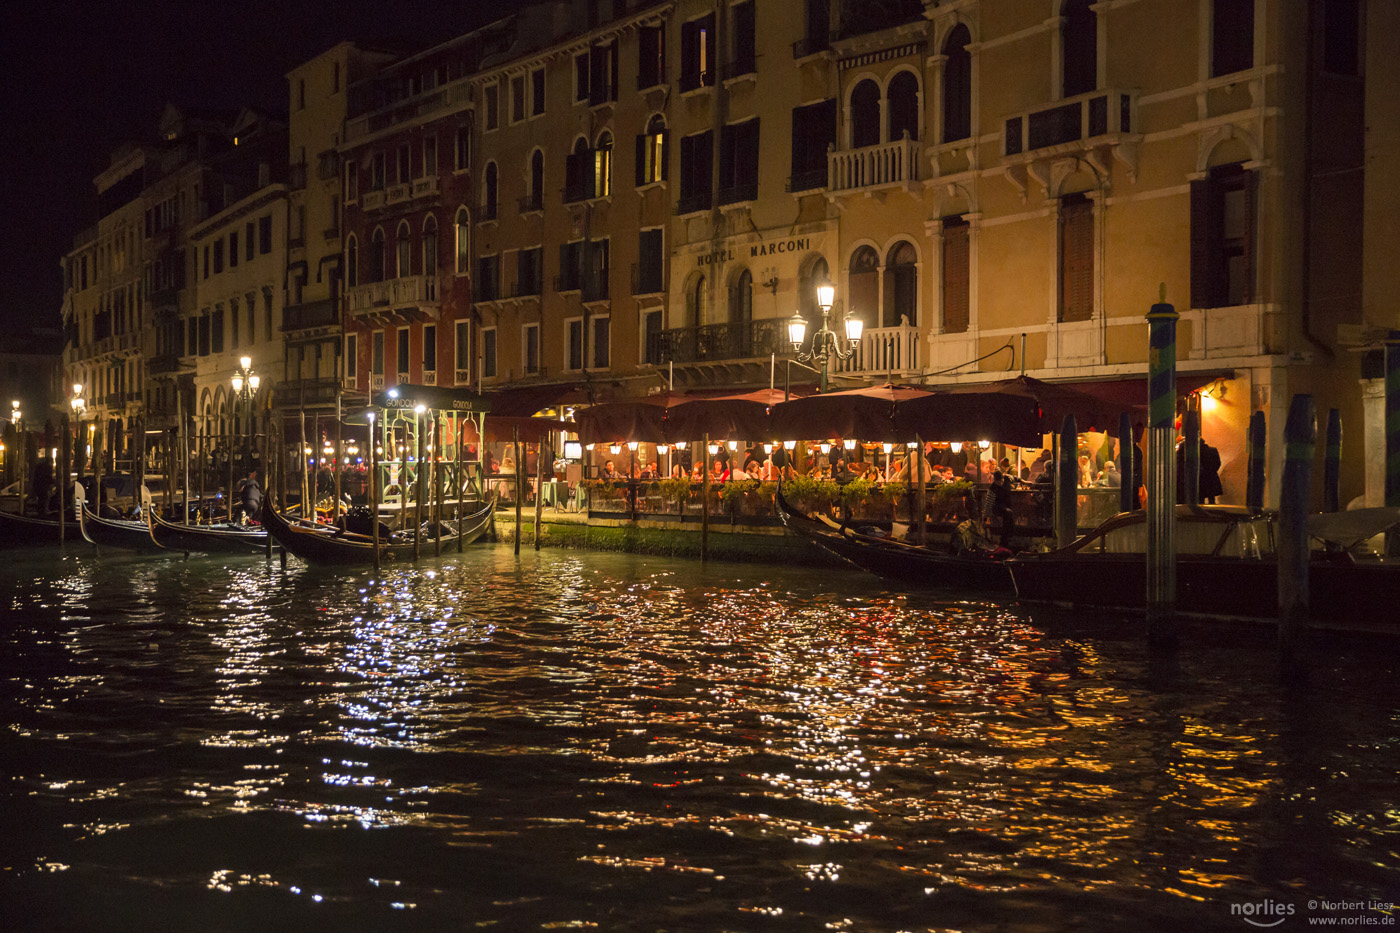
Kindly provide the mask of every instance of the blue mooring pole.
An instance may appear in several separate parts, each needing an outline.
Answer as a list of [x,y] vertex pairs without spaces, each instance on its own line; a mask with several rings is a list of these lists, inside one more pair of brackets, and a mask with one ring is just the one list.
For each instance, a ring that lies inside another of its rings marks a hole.
[[1175,370],[1177,313],[1172,305],[1166,303],[1163,284],[1159,303],[1154,304],[1146,316],[1149,326],[1149,406],[1147,466],[1146,619],[1149,644],[1167,647],[1175,644],[1177,637],[1175,614],[1176,587],[1174,537],[1175,467],[1174,445],[1176,390]]
[[1135,445],[1133,439],[1130,413],[1125,411],[1120,414],[1118,431],[1119,441],[1120,503],[1120,512],[1133,511],[1136,506],[1136,487],[1134,477],[1134,459]]
[[1340,510],[1340,473],[1342,442],[1342,427],[1339,409],[1331,408],[1328,412],[1326,431],[1324,461],[1323,512],[1335,512]]
[[1066,414],[1063,419],[1058,446],[1053,506],[1054,523],[1057,547],[1066,547],[1077,538],[1077,492],[1078,480],[1077,437],[1076,422],[1073,414]]
[[1316,421],[1313,396],[1307,394],[1294,394],[1285,427],[1285,457],[1280,494],[1277,553],[1279,613],[1279,646],[1282,657],[1291,658],[1308,619],[1309,589],[1309,546],[1307,523],[1312,464],[1316,439]]
[[1263,411],[1255,411],[1251,417],[1247,437],[1248,460],[1247,465],[1246,507],[1260,510],[1263,506],[1265,475],[1266,439],[1266,421]]

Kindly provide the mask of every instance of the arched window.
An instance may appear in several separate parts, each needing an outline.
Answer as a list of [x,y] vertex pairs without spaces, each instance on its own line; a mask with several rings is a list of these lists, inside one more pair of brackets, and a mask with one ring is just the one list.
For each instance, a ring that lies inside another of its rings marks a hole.
[[917,140],[919,136],[919,90],[917,78],[910,71],[900,71],[890,82],[887,91],[889,121],[888,140],[893,141],[901,140],[906,132],[911,140]]
[[820,325],[821,312],[817,302],[816,289],[818,285],[830,282],[829,267],[824,257],[817,256],[810,264],[805,273],[801,277],[799,288],[799,312],[807,320],[809,333],[814,333]]
[[487,163],[483,174],[482,213],[482,220],[495,220],[497,216],[498,192],[498,171],[496,163],[492,161]]
[[455,216],[454,225],[455,247],[455,274],[460,275],[467,275],[470,271],[470,218],[469,213],[465,207],[460,207]]
[[611,193],[613,140],[611,134],[605,130],[598,138],[597,145],[594,151],[593,182],[593,197],[608,197]]
[[359,261],[357,240],[352,234],[348,239],[346,251],[346,281],[347,287],[353,288],[358,286],[358,277]]
[[423,274],[429,277],[436,276],[438,272],[437,239],[437,226],[435,217],[429,213],[423,225]]
[[707,305],[708,301],[707,283],[704,276],[697,276],[687,296],[687,314],[689,327],[699,327],[704,324],[708,315]]
[[730,323],[746,328],[752,320],[752,273],[745,268],[736,279],[730,290],[728,314]]
[[529,208],[535,210],[541,209],[544,186],[544,156],[541,150],[537,149],[531,154],[528,192]]
[[873,80],[865,79],[856,86],[852,93],[850,101],[851,148],[860,148],[878,144],[880,140],[880,95],[879,88]]
[[665,119],[659,113],[650,117],[645,134],[638,139],[637,185],[660,181],[666,178],[667,143]]
[[943,74],[943,142],[949,142],[968,138],[971,134],[971,57],[967,47],[970,42],[970,33],[965,25],[959,24],[951,32],[942,48],[945,59]]
[[917,251],[908,241],[901,241],[892,247],[887,255],[883,300],[882,326],[887,327],[916,324],[917,286]]
[[371,247],[369,261],[368,277],[371,282],[380,282],[385,280],[386,274],[386,248],[385,235],[382,228],[376,228],[372,236]]
[[848,284],[848,292],[849,312],[865,321],[867,326],[873,326],[872,322],[878,320],[879,308],[878,254],[871,246],[861,246],[852,256],[849,267]]
[[401,278],[412,275],[411,228],[406,220],[399,224],[396,234],[396,263],[395,276]]
[[1063,97],[1067,98],[1093,91],[1097,86],[1097,15],[1091,8],[1092,0],[1065,0],[1061,10],[1061,41],[1063,80]]

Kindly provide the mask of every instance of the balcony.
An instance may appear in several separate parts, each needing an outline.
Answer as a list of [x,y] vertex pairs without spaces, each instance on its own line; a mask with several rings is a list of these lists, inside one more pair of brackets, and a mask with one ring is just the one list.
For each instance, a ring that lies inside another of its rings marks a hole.
[[332,406],[342,390],[341,381],[337,376],[283,380],[275,384],[274,396],[282,407],[319,406]]
[[684,93],[704,87],[714,86],[715,80],[715,74],[713,70],[702,70],[691,72],[683,72],[680,77],[680,91]]
[[741,78],[756,75],[756,59],[753,50],[751,50],[734,58],[728,62],[725,73],[727,82]]
[[798,40],[792,44],[793,59],[798,60],[829,51],[830,47],[829,39],[825,36],[809,36]]
[[1039,150],[1073,151],[1091,148],[1093,139],[1131,133],[1131,115],[1135,95],[1129,92],[1118,90],[1098,90],[1010,117],[1004,121],[1004,154],[1009,157],[1035,153]]
[[700,192],[682,195],[677,201],[674,213],[678,216],[708,210],[712,207],[712,193],[707,190]]
[[662,363],[694,363],[727,361],[770,357],[774,352],[785,352],[790,349],[786,341],[786,318],[770,318],[737,324],[729,323],[665,330],[655,334],[648,340],[647,357]]
[[360,198],[360,205],[362,210],[367,211],[376,210],[385,206],[385,190],[378,190],[365,192]]
[[422,371],[422,384],[430,386],[434,386],[437,385],[437,375],[435,370],[425,370]]
[[818,190],[827,188],[827,169],[824,165],[822,168],[796,173],[788,177],[786,188],[787,193],[798,193]]
[[498,218],[498,206],[496,202],[492,202],[478,205],[475,217],[478,223],[495,222]]
[[537,275],[524,275],[516,280],[512,285],[511,298],[538,297],[542,292],[542,278]]
[[437,301],[437,280],[435,276],[410,276],[357,286],[347,290],[346,298],[348,311],[353,315],[401,306],[429,303]]
[[565,269],[555,276],[553,282],[555,291],[560,293],[576,291],[581,291],[583,277],[580,271],[576,269]]
[[906,135],[901,140],[850,150],[833,151],[828,154],[827,170],[830,190],[835,191],[866,191],[896,187],[909,187],[919,178],[918,167],[919,143]]
[[412,185],[408,183],[400,183],[388,187],[385,191],[385,205],[391,205],[405,203],[410,200],[412,189]]
[[918,372],[920,368],[919,355],[919,332],[917,327],[909,325],[885,328],[873,328],[865,330],[855,352],[848,360],[833,359],[832,372],[867,375],[881,373],[894,374]]
[[283,331],[286,332],[306,328],[332,326],[339,324],[334,301],[330,298],[316,301],[287,306],[284,310],[284,318]]
[[411,184],[411,198],[416,199],[430,197],[436,197],[440,192],[440,179],[435,175],[414,179]]
[[595,277],[586,277],[582,283],[581,294],[581,300],[585,302],[602,301],[610,298],[610,292],[608,271],[604,269]]
[[518,198],[518,211],[521,215],[533,212],[538,212],[542,210],[542,194],[538,192]]
[[757,200],[757,182],[744,184],[739,184],[722,187],[717,191],[716,202],[719,206],[723,206]]

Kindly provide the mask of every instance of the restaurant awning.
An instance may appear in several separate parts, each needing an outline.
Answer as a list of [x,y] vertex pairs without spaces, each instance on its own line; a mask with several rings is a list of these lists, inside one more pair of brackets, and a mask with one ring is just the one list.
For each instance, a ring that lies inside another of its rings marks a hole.
[[415,410],[420,404],[429,410],[448,411],[463,413],[484,413],[492,410],[491,399],[466,388],[429,386],[402,383],[373,396],[370,406],[390,410]]
[[887,384],[837,392],[830,392],[780,403],[773,406],[770,412],[771,429],[774,436],[783,440],[794,439],[848,438],[873,441],[898,441],[894,413],[896,404],[931,395],[925,390]]
[[786,394],[783,390],[765,388],[745,393],[721,396],[694,398],[667,410],[664,421],[665,434],[670,442],[699,440],[707,436],[717,440],[761,440],[772,436],[769,413],[771,406],[784,402]]
[[583,402],[581,395],[582,385],[576,382],[544,385],[515,386],[487,393],[491,403],[490,411],[493,416],[530,417],[545,409],[556,407],[562,403]]
[[575,418],[580,439],[584,443],[608,443],[634,441],[652,443],[667,443],[664,420],[667,409],[691,401],[687,396],[671,393],[661,393],[656,395],[604,403],[575,412]]

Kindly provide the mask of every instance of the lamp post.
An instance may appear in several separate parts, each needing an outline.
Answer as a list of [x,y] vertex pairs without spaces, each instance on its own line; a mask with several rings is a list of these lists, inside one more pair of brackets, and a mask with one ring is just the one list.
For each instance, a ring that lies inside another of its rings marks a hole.
[[235,370],[231,380],[235,396],[244,403],[246,415],[244,441],[243,473],[246,475],[250,468],[251,458],[252,412],[252,400],[260,384],[260,376],[251,368],[252,358],[244,355],[239,361],[239,368]]
[[799,362],[818,362],[820,369],[820,392],[828,391],[828,371],[830,359],[833,355],[840,360],[849,359],[854,353],[863,331],[863,321],[842,311],[842,321],[848,343],[843,351],[839,336],[827,325],[834,302],[835,288],[827,282],[817,286],[817,302],[822,314],[821,326],[811,337],[809,350],[804,354],[801,349],[806,340],[807,323],[800,313],[795,313],[788,323],[789,340]]
[[[81,465],[86,462],[87,451],[84,445],[84,432],[82,419],[86,406],[86,401],[83,396],[83,387],[81,383],[74,383],[72,387],[73,396],[70,400],[70,405],[73,411],[75,441],[73,470],[81,476]],[[61,480],[66,484],[66,478]]]
[[27,458],[26,445],[24,441],[22,422],[22,413],[20,407],[20,400],[12,400],[11,420],[15,431],[15,450],[14,455],[16,460],[19,485],[19,510],[22,514],[24,509],[27,464]]

